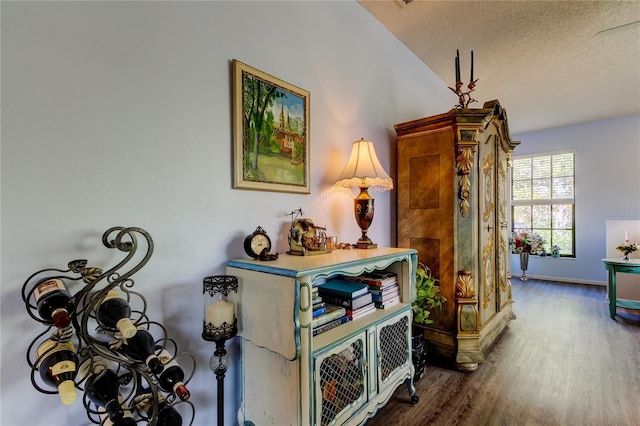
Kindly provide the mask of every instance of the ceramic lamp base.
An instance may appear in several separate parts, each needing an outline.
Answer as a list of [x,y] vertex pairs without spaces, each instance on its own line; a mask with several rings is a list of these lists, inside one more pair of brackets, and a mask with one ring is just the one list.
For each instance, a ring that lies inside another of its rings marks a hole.
[[374,199],[368,193],[368,187],[360,187],[360,193],[354,200],[354,212],[356,221],[361,230],[362,236],[353,247],[366,249],[373,248],[377,248],[377,244],[374,244],[367,235],[367,231],[373,220],[374,216]]

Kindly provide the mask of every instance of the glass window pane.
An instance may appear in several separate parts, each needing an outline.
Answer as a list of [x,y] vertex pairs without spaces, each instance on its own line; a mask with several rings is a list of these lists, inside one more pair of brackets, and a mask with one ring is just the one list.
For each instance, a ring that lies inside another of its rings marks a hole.
[[535,179],[532,181],[533,185],[533,199],[539,200],[546,199],[551,199],[551,179]]
[[513,206],[513,216],[512,220],[514,229],[531,229],[531,206]]
[[547,229],[551,228],[551,205],[537,205],[532,207],[532,228],[536,229],[543,228]]
[[572,231],[567,230],[567,231],[558,230],[554,230],[552,233],[552,244],[559,246],[560,250],[560,254],[570,255],[574,254],[573,248],[573,244]]
[[555,229],[562,229],[571,230],[573,226],[573,205],[552,205],[552,227]]
[[553,155],[553,177],[566,176],[574,176],[574,153],[566,153],[568,154]]
[[553,199],[563,199],[574,198],[573,176],[568,177],[561,177],[553,179]]
[[551,230],[547,229],[535,229],[534,227],[534,232],[535,232],[540,235],[543,239],[543,248],[548,252],[550,251],[550,247],[551,235]]
[[527,180],[525,181],[514,181],[512,188],[512,200],[531,200],[531,181]]
[[512,179],[514,180],[531,179],[531,158],[525,158],[521,159],[517,159],[513,161],[512,172]]
[[540,178],[551,178],[551,156],[545,156],[543,157],[537,157],[533,158],[532,166],[533,172],[533,179]]

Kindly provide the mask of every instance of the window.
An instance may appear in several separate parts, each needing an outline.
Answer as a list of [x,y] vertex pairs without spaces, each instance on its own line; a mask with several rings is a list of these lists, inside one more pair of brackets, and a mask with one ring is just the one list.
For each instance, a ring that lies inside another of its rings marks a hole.
[[513,157],[512,176],[512,214],[513,230],[524,229],[540,234],[546,242],[545,247],[548,253],[552,245],[557,245],[560,249],[560,256],[575,257],[574,200],[574,152],[561,152],[559,153],[530,155]]

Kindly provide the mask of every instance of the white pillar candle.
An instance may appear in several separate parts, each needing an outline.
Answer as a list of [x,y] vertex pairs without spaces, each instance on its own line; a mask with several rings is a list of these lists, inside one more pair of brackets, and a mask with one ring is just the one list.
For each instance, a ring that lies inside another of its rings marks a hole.
[[219,300],[207,306],[206,313],[206,322],[211,323],[216,327],[220,327],[225,322],[230,325],[233,324],[234,316],[234,305],[231,303],[223,300]]
[[628,241],[628,237],[627,230],[625,230],[625,241]]

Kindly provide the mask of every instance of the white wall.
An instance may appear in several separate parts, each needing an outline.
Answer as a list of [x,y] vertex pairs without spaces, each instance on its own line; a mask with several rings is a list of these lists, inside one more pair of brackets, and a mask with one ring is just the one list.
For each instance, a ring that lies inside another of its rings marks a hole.
[[[25,355],[28,345],[42,328],[27,316],[19,291],[30,273],[45,267],[61,267],[74,258],[87,258],[92,266],[112,267],[118,259],[100,244],[101,234],[111,226],[139,226],[152,233],[156,250],[149,264],[135,276],[136,286],[149,300],[149,317],[164,324],[181,349],[195,354],[199,366],[189,387],[197,410],[196,424],[214,424],[216,417],[216,384],[207,364],[215,345],[202,341],[202,277],[223,273],[228,258],[243,257],[242,238],[260,225],[270,234],[281,254],[286,248],[287,213],[299,207],[341,241],[355,241],[358,236],[352,209],[352,196],[333,192],[332,185],[345,163],[353,141],[363,136],[375,142],[380,159],[392,174],[396,139],[392,124],[447,111],[455,102],[445,84],[355,2],[320,2],[2,2],[2,178],[1,425],[83,425],[89,423],[79,402],[70,408],[61,406],[56,396],[38,394],[31,386]],[[231,60],[235,58],[311,92],[311,195],[232,190]],[[395,243],[394,192],[376,194],[377,213],[369,235],[382,246]],[[225,415],[230,425],[237,409],[238,358],[236,343],[228,345],[235,362],[226,379]]]
[[[590,284],[606,284],[606,274],[601,259],[606,258],[606,220],[638,220],[640,216],[640,176],[638,172],[640,161],[640,116],[634,115],[583,124],[513,135],[514,139],[522,142],[513,155],[537,153],[568,149],[575,149],[575,196],[576,258],[572,259],[531,256],[527,276],[563,281],[580,282]],[[516,277],[520,276],[519,257],[511,255],[511,272]]]

